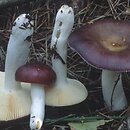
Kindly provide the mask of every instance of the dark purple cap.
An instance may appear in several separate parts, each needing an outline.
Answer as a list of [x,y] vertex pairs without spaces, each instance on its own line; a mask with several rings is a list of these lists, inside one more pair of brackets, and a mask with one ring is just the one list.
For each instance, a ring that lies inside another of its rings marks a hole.
[[43,64],[26,64],[17,69],[15,76],[16,81],[31,83],[35,83],[47,85],[50,85],[54,83],[56,79],[56,75],[52,68],[47,65]]
[[121,21],[109,19],[110,20],[106,19],[107,20],[100,20],[90,24],[88,24],[78,29],[73,32],[72,33],[69,38],[69,46],[75,50],[86,62],[98,68],[111,70],[116,71],[129,71],[130,69],[130,23],[126,21]]

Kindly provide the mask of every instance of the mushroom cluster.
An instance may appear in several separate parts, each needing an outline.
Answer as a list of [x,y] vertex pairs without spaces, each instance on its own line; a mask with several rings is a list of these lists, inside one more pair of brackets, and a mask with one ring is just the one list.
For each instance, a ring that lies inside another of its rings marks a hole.
[[[18,119],[22,117],[26,116],[30,114],[30,128],[34,130],[35,129],[40,130],[43,123],[45,112],[45,104],[53,106],[68,106],[79,103],[85,100],[88,94],[86,89],[82,83],[76,80],[67,78],[67,41],[72,29],[74,22],[74,14],[72,8],[64,4],[59,10],[56,17],[55,24],[52,36],[51,44],[52,60],[52,68],[46,65],[36,64],[26,64],[28,56],[30,49],[31,42],[30,41],[30,37],[33,33],[34,25],[32,18],[27,14],[22,14],[14,21],[8,45],[5,66],[5,72],[0,72],[1,78],[0,99],[2,99],[0,102],[0,120],[2,121]],[[48,88],[44,90],[43,86],[44,88],[49,86],[54,88]],[[54,83],[55,79],[57,81]],[[53,68],[55,71],[54,73]]]
[[21,83],[16,81],[15,78],[15,72],[19,67],[27,62],[27,60],[30,48],[31,43],[29,39],[31,38],[29,38],[33,33],[33,27],[34,29],[33,21],[30,15],[28,14],[22,14],[18,17],[17,17],[13,24],[12,30],[10,36],[8,44],[7,51],[5,66],[5,72],[0,72],[0,120],[3,121],[12,120],[20,118],[26,116],[30,114],[30,110],[31,102],[30,91],[27,87],[25,88],[26,85],[21,85]]
[[69,46],[73,49],[88,63],[93,66],[97,68],[102,69],[101,82],[102,86],[102,90],[105,103],[105,104],[109,110],[116,111],[124,109],[127,105],[127,100],[123,89],[121,72],[125,72],[130,70],[130,24],[129,22],[120,20],[121,21],[109,19],[105,19],[103,20],[95,21],[94,23],[88,24],[76,30],[70,35],[69,40]]

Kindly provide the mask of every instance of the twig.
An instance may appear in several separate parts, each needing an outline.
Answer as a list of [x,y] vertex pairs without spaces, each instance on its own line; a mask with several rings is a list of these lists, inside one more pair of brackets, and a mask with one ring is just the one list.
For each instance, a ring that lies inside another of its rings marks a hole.
[[115,82],[112,93],[111,98],[111,109],[112,111],[113,103],[113,98],[115,90],[117,84],[120,79],[120,74],[119,74],[116,81]]
[[[0,0],[0,7],[8,6],[13,5],[19,4],[22,3],[27,2],[26,0]],[[36,1],[34,0],[28,0],[28,2],[30,1]]]
[[119,126],[118,130],[124,130],[126,124],[127,123],[123,121],[123,123]]

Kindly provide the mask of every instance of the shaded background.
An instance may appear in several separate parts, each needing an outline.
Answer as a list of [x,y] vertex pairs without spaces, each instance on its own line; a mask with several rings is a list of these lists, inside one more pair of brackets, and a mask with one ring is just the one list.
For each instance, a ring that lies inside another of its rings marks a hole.
[[[130,21],[130,14],[129,1],[123,0],[65,0],[31,0],[27,2],[25,0],[21,0],[24,2],[18,2],[12,2],[8,1],[9,3],[0,3],[0,70],[4,72],[4,67],[6,55],[6,50],[13,21],[14,21],[17,16],[23,13],[29,13],[34,17],[35,21],[35,31],[32,40],[32,44],[30,54],[27,62],[40,62],[44,63],[51,64],[50,54],[48,50],[50,44],[51,36],[53,30],[53,26],[55,21],[55,17],[58,9],[64,4],[69,4],[67,5],[72,6],[75,12],[75,22],[73,30],[84,25],[88,22],[92,22],[98,20],[106,18],[111,18],[120,20],[121,19]],[[87,88],[89,92],[87,108],[86,115],[91,116],[100,115],[104,116],[114,115],[123,116],[129,112],[129,107],[125,110],[118,113],[116,112],[108,112],[105,108],[102,97],[101,87],[100,80],[101,70],[92,67],[82,60],[79,55],[68,47],[68,55],[67,60],[68,60],[67,64],[68,68],[68,77],[77,79],[81,81]],[[28,119],[24,119],[19,123],[15,123],[6,125],[0,124],[0,130],[25,130],[29,129],[28,123],[29,121]],[[66,122],[59,123],[55,123],[51,125],[47,125],[45,121],[43,129],[48,130],[62,130],[69,129]],[[129,73],[124,73],[123,76],[124,87],[127,97],[129,103],[130,105],[130,80]],[[121,123],[122,119],[118,120],[114,120],[106,125],[99,128],[101,130],[108,130],[117,129]]]

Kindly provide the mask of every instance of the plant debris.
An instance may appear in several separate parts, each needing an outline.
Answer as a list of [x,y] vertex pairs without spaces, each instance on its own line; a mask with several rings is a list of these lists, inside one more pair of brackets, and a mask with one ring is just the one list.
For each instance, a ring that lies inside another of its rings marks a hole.
[[[50,54],[48,51],[50,46],[51,36],[55,19],[56,14],[61,5],[67,4],[73,7],[75,12],[75,22],[73,30],[84,25],[88,23],[92,24],[94,21],[107,18],[111,18],[121,20],[125,20],[130,21],[130,12],[129,1],[123,0],[86,0],[88,1],[82,0],[49,0],[45,1],[39,0],[34,0],[36,1],[25,2],[21,4],[10,6],[5,7],[7,8],[0,8],[0,67],[1,71],[4,71],[4,67],[6,54],[6,50],[11,28],[14,20],[19,14],[24,13],[28,13],[32,15],[35,21],[35,30],[32,40],[31,38],[32,44],[30,54],[28,60],[31,63],[36,62],[40,62],[44,63],[51,64]],[[113,120],[98,128],[100,130],[119,130],[123,128],[123,130],[127,129],[126,125],[121,124],[126,121],[126,117],[130,112],[129,108],[123,111],[119,112],[108,112],[103,103],[101,86],[100,81],[101,70],[98,70],[89,65],[81,59],[79,55],[68,47],[68,55],[67,60],[68,60],[67,64],[68,68],[68,77],[77,79],[81,81],[87,88],[89,92],[89,95],[87,105],[87,111],[84,117],[94,117],[100,116],[106,118],[104,119]],[[60,120],[60,122],[55,119],[54,118],[53,123],[48,124],[46,119],[42,130],[70,130],[68,124],[70,117],[67,117],[66,120]],[[20,124],[9,126],[0,126],[0,130],[25,130],[29,129],[29,121],[25,120]],[[129,102],[130,104],[130,88],[128,87],[130,84],[130,77],[129,73],[124,73],[123,80],[125,85],[124,88]],[[73,116],[73,120],[77,120],[77,116]],[[117,119],[113,118],[117,116]],[[80,119],[83,116],[81,115]]]

